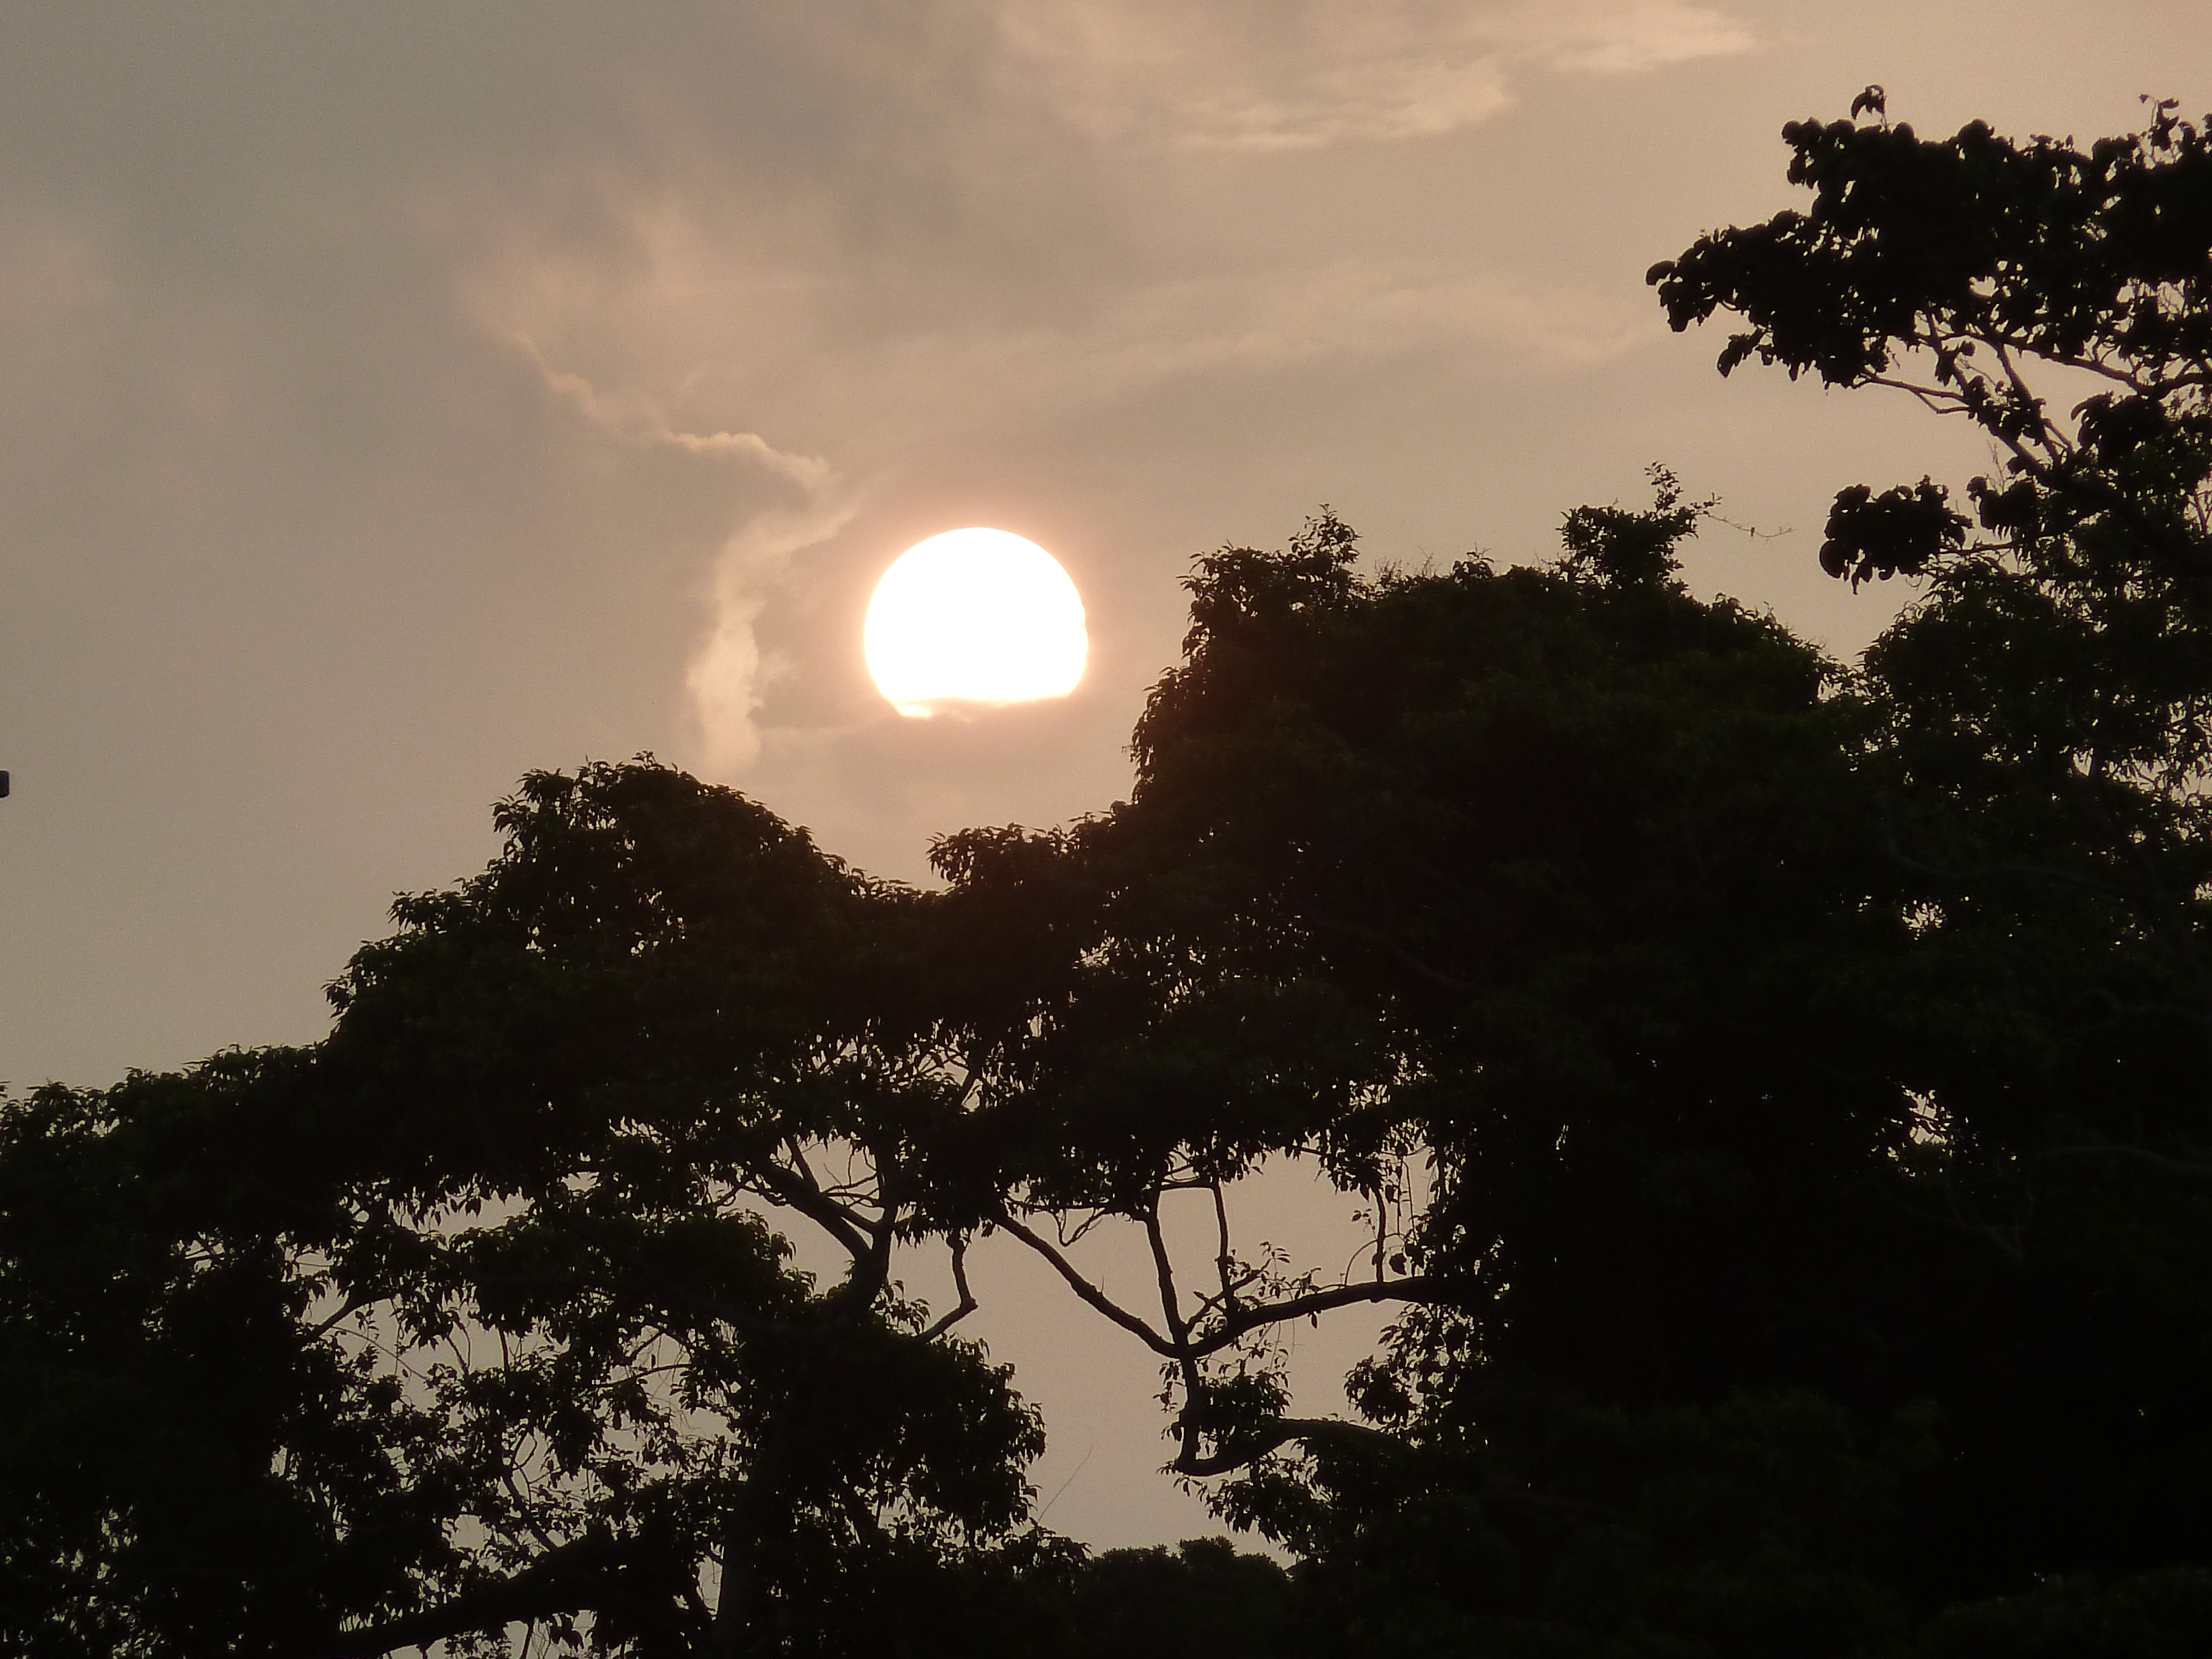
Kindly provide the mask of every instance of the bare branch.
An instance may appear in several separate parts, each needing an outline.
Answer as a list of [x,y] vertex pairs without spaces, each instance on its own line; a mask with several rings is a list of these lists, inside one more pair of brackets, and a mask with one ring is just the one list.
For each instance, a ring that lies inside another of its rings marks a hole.
[[809,1175],[805,1177],[772,1164],[764,1164],[747,1172],[764,1195],[774,1202],[799,1212],[829,1232],[857,1263],[871,1255],[874,1243],[860,1218],[824,1194]]
[[1010,1215],[1003,1212],[994,1218],[993,1224],[1010,1233],[1046,1260],[1057,1271],[1078,1297],[1114,1322],[1132,1333],[1160,1356],[1175,1359],[1181,1352],[1176,1345],[1153,1330],[1145,1321],[1119,1306],[1081,1274],[1054,1245]]
[[307,1328],[306,1334],[311,1338],[323,1335],[361,1310],[367,1304],[362,1298],[349,1297],[331,1315]]
[[968,1242],[963,1235],[951,1240],[951,1272],[959,1296],[958,1304],[930,1326],[921,1334],[924,1341],[933,1340],[979,1308],[979,1304],[972,1293],[966,1273],[966,1255]]
[[1190,1326],[1181,1315],[1172,1260],[1166,1248],[1155,1200],[1142,1218],[1154,1262],[1164,1316],[1180,1352],[1183,1349]]
[[1386,1249],[1389,1234],[1389,1214],[1382,1189],[1378,1187],[1373,1194],[1376,1224],[1376,1233],[1372,1254],[1372,1261],[1375,1283],[1382,1282],[1385,1277]]
[[1201,1357],[1224,1350],[1249,1332],[1269,1324],[1311,1316],[1337,1308],[1366,1303],[1388,1302],[1439,1303],[1451,1300],[1456,1291],[1464,1289],[1437,1276],[1416,1274],[1394,1280],[1349,1283],[1269,1304],[1246,1304],[1226,1316],[1218,1327],[1190,1342],[1191,1352]]
[[1220,1307],[1225,1311],[1235,1308],[1237,1286],[1232,1281],[1233,1261],[1230,1225],[1226,1213],[1225,1200],[1221,1183],[1216,1180],[1210,1187],[1217,1224],[1218,1246],[1216,1261],[1220,1284]]

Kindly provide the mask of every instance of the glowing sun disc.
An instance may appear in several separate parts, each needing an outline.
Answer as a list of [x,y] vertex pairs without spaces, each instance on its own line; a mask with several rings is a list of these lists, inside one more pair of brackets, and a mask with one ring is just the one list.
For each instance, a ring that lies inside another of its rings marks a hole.
[[940,533],[915,544],[890,566],[876,586],[865,622],[865,652],[871,675],[883,696],[905,716],[927,717],[949,703],[999,705],[1066,696],[1080,680],[1088,653],[1083,603],[1074,584],[1050,554],[1024,538],[995,529],[972,527]]

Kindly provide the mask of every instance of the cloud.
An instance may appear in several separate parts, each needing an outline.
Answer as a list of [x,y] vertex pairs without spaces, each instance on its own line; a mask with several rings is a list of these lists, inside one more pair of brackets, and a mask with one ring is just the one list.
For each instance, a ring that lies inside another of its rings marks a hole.
[[[1158,386],[1335,361],[1349,368],[1441,351],[1476,353],[1507,372],[1574,373],[1604,364],[1662,331],[1640,299],[1514,274],[1475,258],[1364,255],[1192,276],[1121,281],[1040,317],[945,315],[924,301],[898,318],[855,318],[849,283],[794,277],[717,240],[712,226],[661,203],[623,219],[628,235],[608,249],[580,249],[509,241],[465,284],[478,325],[527,358],[545,391],[615,443],[751,468],[775,481],[784,500],[750,508],[719,547],[698,588],[707,623],[684,672],[699,769],[730,780],[762,760],[764,729],[785,724],[771,708],[786,599],[806,586],[796,556],[820,547],[834,565],[836,538],[860,513],[862,494],[830,460],[716,422],[750,404],[781,428],[838,431],[862,475],[877,479],[909,465],[915,434],[985,446],[1148,395]],[[596,365],[589,376],[547,360],[545,337]],[[805,716],[787,738],[815,732]]]
[[1353,257],[1302,266],[1164,280],[1137,284],[1086,313],[1049,325],[926,331],[881,345],[870,360],[866,386],[881,404],[920,416],[938,389],[954,383],[973,387],[962,416],[980,428],[1056,418],[1144,396],[1164,383],[1255,374],[1331,360],[1357,375],[1415,353],[1474,353],[1505,373],[1572,374],[1613,362],[1643,341],[1666,337],[1663,325],[1640,303],[1643,296],[1528,277],[1467,258]]
[[836,471],[821,457],[788,453],[750,431],[689,432],[674,427],[650,398],[635,391],[601,392],[582,375],[553,368],[526,334],[510,335],[533,362],[547,387],[602,430],[627,444],[671,448],[701,459],[751,462],[799,487],[808,499],[804,506],[757,511],[728,538],[714,561],[708,591],[710,622],[706,637],[686,666],[686,685],[702,741],[702,769],[726,778],[757,759],[762,742],[755,718],[763,705],[767,666],[756,628],[771,591],[787,579],[794,554],[834,538],[858,509]]
[[1222,368],[1262,368],[1331,356],[1379,357],[1447,344],[1472,344],[1495,349],[1508,358],[1549,368],[1584,368],[1615,357],[1639,337],[1659,332],[1643,311],[1616,298],[1529,283],[1475,263],[1420,258],[1349,258],[1253,277],[1204,278],[1158,285],[1132,294],[1107,320],[1085,379],[1110,386]]
[[1220,0],[1200,8],[1178,0],[1018,0],[1000,9],[1001,32],[1016,57],[1050,78],[1077,121],[1104,135],[1199,149],[1267,151],[1436,135],[1479,123],[1511,106],[1515,77],[1530,70],[1613,76],[1751,49],[1754,39],[1742,24],[1711,7],[1671,0]]
[[828,500],[801,509],[775,509],[757,514],[732,536],[715,563],[710,591],[712,623],[707,637],[687,666],[686,680],[693,714],[702,738],[701,769],[714,776],[728,777],[750,766],[761,753],[761,732],[756,718],[764,702],[763,686],[769,674],[756,627],[770,591],[786,579],[793,555],[830,539],[853,518],[857,502]]
[[576,407],[588,420],[615,437],[638,445],[666,447],[699,456],[751,460],[814,493],[835,484],[836,475],[823,458],[784,452],[752,432],[716,431],[702,434],[674,428],[648,398],[633,391],[603,394],[581,375],[552,368],[526,334],[514,337],[530,356],[549,389]]
[[[1208,395],[1286,370],[1358,386],[1424,361],[1515,383],[1588,372],[1660,333],[1642,290],[1500,262],[1501,235],[1477,248],[1368,225],[1328,145],[1466,127],[1506,106],[1534,75],[1619,75],[1747,47],[1751,37],[1717,10],[1675,0],[1379,1],[1356,8],[1296,0],[1173,8],[1155,0],[944,0],[903,15],[896,52],[868,32],[810,23],[800,62],[819,72],[809,103],[847,110],[834,143],[726,131],[726,113],[673,99],[659,109],[653,143],[520,193],[479,204],[458,185],[427,216],[455,263],[454,292],[476,327],[528,358],[546,392],[617,445],[697,458],[703,496],[751,471],[769,493],[728,507],[684,544],[705,623],[684,664],[683,702],[706,770],[759,777],[764,729],[810,732],[845,719],[833,626],[885,532],[868,522],[848,540],[864,478],[877,505],[963,491],[985,512],[1002,477],[1020,483],[1056,428],[1135,443],[1163,387]],[[1273,152],[1271,196],[1183,196],[1155,188],[1164,169],[1211,192],[1221,179],[1191,148]],[[1364,228],[1327,241],[1282,238],[1277,216],[1297,178]]]

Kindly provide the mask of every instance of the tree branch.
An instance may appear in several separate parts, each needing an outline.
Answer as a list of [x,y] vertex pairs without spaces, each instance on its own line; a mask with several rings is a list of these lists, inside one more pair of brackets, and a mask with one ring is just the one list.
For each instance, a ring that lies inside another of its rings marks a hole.
[[1146,1322],[1120,1307],[1080,1273],[1059,1249],[1024,1224],[1002,1211],[992,1223],[1021,1241],[1052,1265],[1079,1297],[1114,1322],[1133,1334],[1156,1352],[1167,1358],[1177,1358],[1181,1351],[1177,1346],[1152,1329]]
[[1394,1280],[1348,1283],[1270,1304],[1245,1304],[1226,1316],[1217,1328],[1190,1342],[1191,1351],[1202,1358],[1230,1346],[1250,1331],[1269,1324],[1314,1316],[1337,1308],[1360,1304],[1392,1301],[1439,1303],[1451,1300],[1454,1285],[1436,1275],[1416,1274]]
[[951,1272],[959,1296],[958,1304],[922,1332],[922,1340],[932,1341],[978,1309],[979,1305],[970,1289],[966,1272],[967,1239],[961,1236],[951,1242]]
[[1310,1445],[1334,1441],[1342,1444],[1395,1449],[1401,1443],[1382,1430],[1341,1419],[1278,1419],[1248,1436],[1239,1437],[1210,1455],[1200,1457],[1188,1443],[1170,1468],[1177,1474],[1200,1477],[1234,1472],[1261,1459],[1293,1440]]
[[605,1535],[592,1535],[558,1547],[509,1578],[462,1592],[435,1606],[376,1624],[339,1632],[329,1640],[306,1650],[319,1659],[378,1659],[400,1648],[427,1646],[453,1636],[592,1607],[610,1586],[623,1563],[625,1544]]
[[1226,1213],[1224,1195],[1220,1183],[1217,1179],[1209,1184],[1217,1224],[1218,1250],[1216,1263],[1219,1277],[1221,1301],[1219,1305],[1226,1311],[1235,1309],[1237,1286],[1232,1281],[1233,1260],[1230,1224]]
[[817,1183],[769,1162],[747,1171],[770,1200],[799,1212],[827,1231],[856,1262],[871,1255],[874,1243],[849,1212],[823,1194]]
[[1154,1264],[1164,1317],[1180,1352],[1186,1344],[1189,1326],[1181,1315],[1172,1261],[1166,1248],[1159,1219],[1157,1198],[1143,1218]]

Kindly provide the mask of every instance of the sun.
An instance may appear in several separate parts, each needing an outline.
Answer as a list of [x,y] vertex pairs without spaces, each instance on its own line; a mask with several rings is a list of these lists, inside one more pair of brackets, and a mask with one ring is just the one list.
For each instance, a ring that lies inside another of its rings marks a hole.
[[864,635],[867,666],[881,694],[902,714],[921,719],[956,703],[994,706],[1066,696],[1080,680],[1087,658],[1087,635],[1082,598],[1066,573],[1046,550],[1020,536],[994,529],[971,526],[933,536],[907,550],[881,577],[868,608]]

